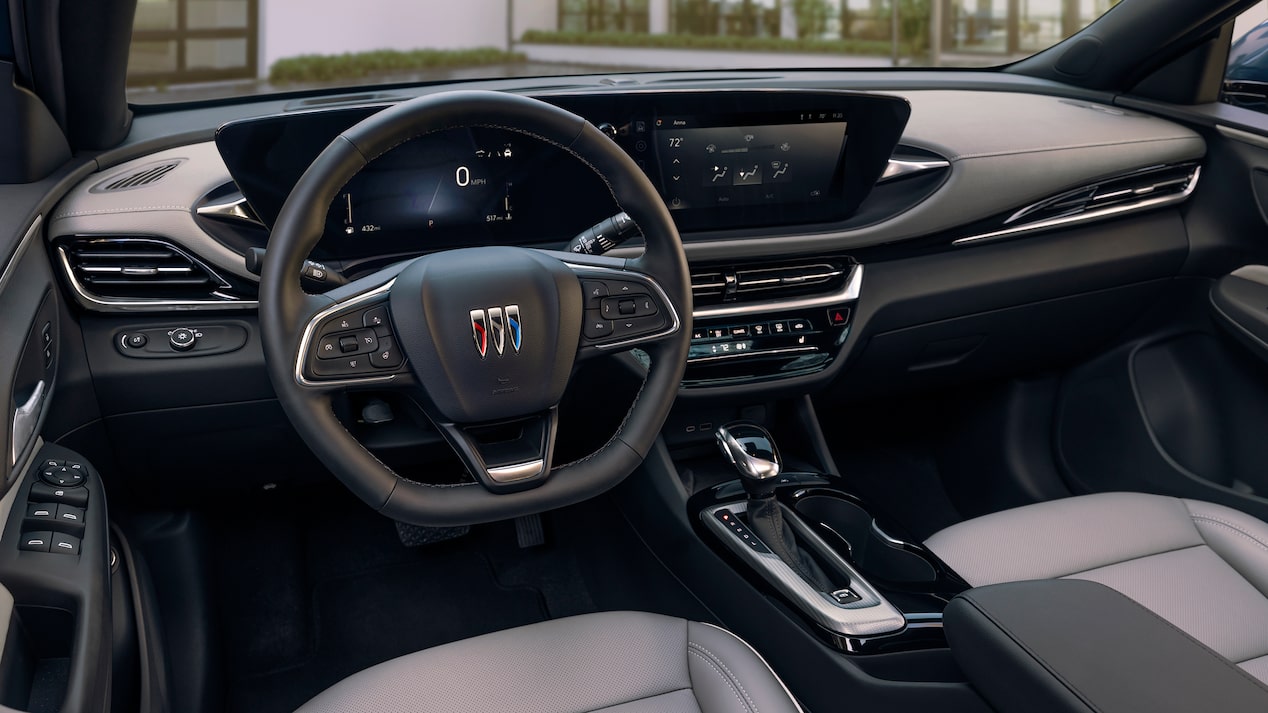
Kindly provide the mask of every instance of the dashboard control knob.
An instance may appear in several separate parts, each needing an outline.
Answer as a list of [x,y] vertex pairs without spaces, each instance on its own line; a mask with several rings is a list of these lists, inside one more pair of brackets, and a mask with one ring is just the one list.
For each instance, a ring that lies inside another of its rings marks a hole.
[[177,351],[186,351],[193,348],[197,341],[197,334],[191,328],[175,328],[169,335],[170,346]]
[[611,138],[615,139],[617,135],[618,131],[616,127],[610,123],[606,122],[598,124],[597,128],[604,134]]

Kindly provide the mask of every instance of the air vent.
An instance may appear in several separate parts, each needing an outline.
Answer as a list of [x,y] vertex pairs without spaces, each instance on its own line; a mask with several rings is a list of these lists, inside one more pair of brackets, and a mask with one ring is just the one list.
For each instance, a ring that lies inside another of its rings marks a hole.
[[151,185],[163,179],[182,163],[185,159],[173,159],[165,161],[146,164],[142,166],[108,178],[95,185],[90,191],[94,193],[104,193],[125,191]]
[[1177,204],[1186,200],[1196,187],[1200,176],[1200,166],[1196,164],[1179,164],[1149,168],[1069,191],[1019,210],[1003,221],[1000,229],[954,240],[953,244],[960,245],[1030,233]]
[[1022,221],[1028,223],[1068,217],[1095,210],[1114,208],[1129,208],[1142,203],[1170,196],[1184,197],[1196,180],[1198,168],[1195,164],[1151,169],[1077,189],[1028,207],[1016,213],[1005,221],[1005,226]]
[[775,299],[827,291],[840,287],[845,278],[846,270],[840,263],[817,262],[767,266],[739,266],[708,272],[692,273],[693,300],[698,305]]
[[95,304],[144,303],[204,303],[237,300],[226,292],[231,286],[205,264],[171,243],[156,238],[122,237],[99,238],[75,237],[60,240],[57,246],[65,269],[80,295]]

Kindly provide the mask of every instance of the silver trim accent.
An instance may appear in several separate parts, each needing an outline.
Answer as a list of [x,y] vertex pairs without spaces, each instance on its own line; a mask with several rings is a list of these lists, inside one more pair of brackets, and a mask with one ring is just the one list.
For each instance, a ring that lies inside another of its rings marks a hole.
[[204,205],[195,210],[198,215],[214,219],[243,222],[261,226],[265,225],[254,213],[245,197],[239,194],[237,198],[231,199],[217,203]]
[[753,350],[728,354],[693,357],[688,359],[688,364],[742,358],[748,358],[793,353],[815,352],[819,351],[816,347],[808,346],[803,347],[792,347],[763,350]]
[[389,383],[395,379],[396,374],[371,375],[364,377],[313,381],[306,378],[304,374],[304,367],[309,349],[318,324],[326,319],[342,311],[346,311],[364,303],[373,301],[380,297],[389,293],[395,277],[384,284],[367,291],[331,305],[314,315],[305,326],[300,342],[295,364],[294,377],[297,383],[302,386],[323,388],[372,383]]
[[731,432],[729,427],[724,425],[717,428],[715,435],[716,440],[725,457],[745,476],[757,480],[764,480],[776,477],[782,472],[776,447],[771,436],[759,427],[747,426],[750,430],[758,430],[772,446],[772,459],[767,459],[750,454]]
[[543,471],[544,459],[537,459],[532,461],[509,465],[490,468],[486,468],[486,472],[493,481],[500,483],[508,483],[530,478],[538,475]]
[[950,161],[938,159],[934,160],[907,160],[891,158],[881,176],[877,181],[878,185],[882,183],[931,171],[951,167]]
[[864,265],[856,264],[851,267],[849,275],[844,285],[837,291],[829,294],[729,305],[710,306],[693,310],[693,319],[702,319],[744,316],[763,313],[826,307],[857,300],[861,292],[864,269]]
[[32,393],[23,404],[16,406],[12,418],[10,466],[16,465],[18,457],[34,434],[39,418],[45,395],[46,382],[41,378],[37,383]]
[[31,224],[18,243],[9,261],[0,273],[0,290],[7,283],[11,276],[11,271],[20,260],[30,242],[38,232],[43,222],[43,218],[42,214],[37,214]]
[[700,515],[708,529],[716,533],[730,549],[756,569],[763,577],[817,623],[834,632],[851,637],[868,637],[896,633],[906,626],[906,618],[869,584],[861,575],[797,517],[785,508],[786,522],[819,554],[850,576],[851,587],[862,599],[847,605],[841,605],[809,584],[774,554],[757,552],[737,538],[732,531],[714,517],[715,512],[726,509],[737,515],[747,511],[747,501],[707,508]]
[[[74,269],[70,264],[65,246],[58,245],[57,250],[60,265],[80,305],[90,310],[102,312],[152,312],[256,309],[259,301],[251,300],[237,300],[226,297],[223,301],[213,300],[182,300],[110,298],[90,293],[74,274]],[[145,238],[135,238],[135,240],[148,240],[172,247],[207,270],[223,283],[223,278],[200,260],[172,244]]]
[[1227,138],[1261,148],[1268,149],[1268,137],[1264,137],[1247,131],[1223,125],[1216,125],[1216,131],[1226,138]]
[[1191,177],[1181,193],[1147,199],[1137,203],[1090,209],[1075,215],[1059,217],[983,234],[961,238],[953,241],[951,245],[964,245],[1048,230],[1069,225],[1079,224],[1181,203],[1186,200],[1196,188],[1200,177],[1201,167],[1195,166]]
[[884,541],[887,543],[895,546],[904,547],[908,544],[900,540],[889,535],[880,528],[875,519],[873,519],[870,526],[873,532]]
[[616,342],[610,342],[592,345],[596,348],[604,350],[628,347],[634,345],[658,340],[675,333],[681,328],[681,321],[676,309],[663,289],[656,280],[642,273],[627,270],[565,262],[564,264],[580,277],[585,278],[587,272],[598,273],[591,276],[603,279],[605,275],[618,279],[632,279],[643,282],[653,289],[671,318],[670,326],[658,332]]

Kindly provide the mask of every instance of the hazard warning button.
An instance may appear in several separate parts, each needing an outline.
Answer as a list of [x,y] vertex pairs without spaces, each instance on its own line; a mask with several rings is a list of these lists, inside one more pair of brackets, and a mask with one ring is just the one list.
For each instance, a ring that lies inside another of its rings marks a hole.
[[843,326],[848,323],[850,315],[850,308],[840,308],[828,309],[827,314],[829,325],[834,327]]

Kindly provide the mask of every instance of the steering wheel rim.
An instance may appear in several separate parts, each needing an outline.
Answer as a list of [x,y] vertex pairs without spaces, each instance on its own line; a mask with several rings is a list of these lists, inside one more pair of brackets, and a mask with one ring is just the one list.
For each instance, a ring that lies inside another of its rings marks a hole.
[[[654,186],[623,150],[580,116],[538,100],[499,92],[459,91],[424,96],[383,110],[343,132],[314,160],[287,198],[271,233],[259,291],[260,328],[268,372],[280,402],[301,437],[333,473],[368,505],[396,520],[423,525],[444,526],[500,520],[552,509],[587,499],[616,485],[636,468],[650,451],[667,417],[684,372],[690,339],[691,294],[688,264],[674,222]],[[553,468],[534,488],[496,494],[478,484],[438,485],[420,483],[398,475],[366,449],[333,414],[330,389],[312,389],[300,379],[301,334],[315,315],[353,292],[367,290],[366,281],[386,284],[400,269],[384,271],[327,295],[308,295],[300,288],[301,265],[324,232],[327,209],[348,181],[374,159],[406,141],[440,131],[475,127],[497,127],[553,144],[585,163],[607,184],[618,206],[641,227],[647,247],[640,257],[625,261],[558,254],[554,257],[600,265],[652,279],[679,316],[677,331],[641,347],[652,359],[645,381],[619,428],[605,445],[584,459]]]

